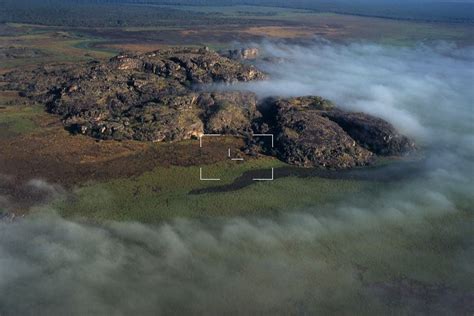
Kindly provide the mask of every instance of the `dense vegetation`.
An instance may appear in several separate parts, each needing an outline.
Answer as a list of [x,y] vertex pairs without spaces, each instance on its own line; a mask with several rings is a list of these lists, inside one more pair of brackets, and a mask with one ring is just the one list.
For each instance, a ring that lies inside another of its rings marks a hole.
[[393,1],[387,0],[335,0],[331,1],[325,0],[231,0],[224,1],[220,0],[180,0],[176,1],[170,0],[104,0],[110,2],[156,3],[192,5],[243,5],[274,6],[299,9],[307,9],[325,12],[389,18],[414,20],[433,21],[466,22],[474,22],[474,3],[462,2],[463,1],[451,2],[410,1],[404,0]]
[[[307,9],[316,11],[400,19],[431,21],[458,22],[474,23],[474,3],[452,2],[430,2],[429,4],[421,2],[404,2],[382,1],[374,2],[366,1],[350,2],[345,0],[331,1],[293,0],[295,1],[279,0],[181,0],[176,1],[166,0],[54,0],[41,1],[30,0],[0,0],[0,23],[13,22],[68,26],[91,26],[104,27],[170,25],[178,20],[189,25],[194,23],[207,24],[218,24],[224,22],[223,17],[179,9],[179,5],[220,5],[246,5],[275,6],[288,8]],[[239,21],[246,23],[251,21]],[[224,21],[229,23],[228,18]]]
[[204,25],[210,25],[232,23],[228,18],[222,19],[218,17],[196,12],[187,11],[166,7],[158,7],[127,4],[114,5],[105,3],[78,3],[71,1],[62,2],[52,1],[39,2],[28,0],[23,0],[16,2],[6,0],[0,2],[0,23],[9,22],[61,26],[84,27],[115,27],[138,26],[174,26],[193,25],[197,24]]

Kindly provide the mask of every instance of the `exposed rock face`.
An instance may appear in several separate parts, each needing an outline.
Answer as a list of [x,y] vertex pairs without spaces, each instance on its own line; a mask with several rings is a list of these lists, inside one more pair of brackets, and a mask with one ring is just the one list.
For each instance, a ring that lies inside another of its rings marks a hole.
[[183,84],[188,83],[194,84],[199,83],[223,82],[230,83],[238,81],[247,81],[257,79],[263,79],[265,75],[251,66],[242,64],[231,60],[205,48],[172,48],[141,55],[132,56],[128,55],[120,55],[111,59],[110,64],[120,70],[131,70],[150,73],[166,78],[176,80]]
[[[176,48],[163,50],[141,55],[120,55],[105,63],[90,63],[83,67],[69,67],[59,66],[36,70],[30,74],[12,73],[4,76],[10,83],[8,88],[22,91],[24,95],[46,104],[48,111],[62,116],[66,128],[72,131],[101,139],[131,139],[147,141],[176,141],[202,135],[206,124],[210,131],[237,134],[250,129],[251,122],[257,114],[255,95],[248,93],[196,93],[192,88],[196,85],[217,82],[227,83],[263,79],[265,75],[250,65],[245,65],[221,56],[206,49],[190,48]],[[26,82],[34,84],[19,84],[15,82]]]
[[[230,84],[235,82],[264,79],[265,75],[254,67],[222,56],[205,48],[173,48],[140,55],[119,55],[106,62],[91,62],[80,66],[62,65],[41,67],[31,72],[16,71],[2,76],[2,89],[17,90],[24,96],[46,105],[48,111],[62,116],[65,127],[72,132],[91,136],[100,139],[154,141],[176,141],[197,137],[205,133],[215,133],[246,136],[255,133],[275,133],[275,148],[273,153],[286,162],[306,167],[347,168],[369,164],[376,155],[401,155],[414,149],[414,144],[407,138],[397,133],[390,124],[380,119],[361,113],[349,113],[336,108],[332,103],[319,97],[280,98],[258,101],[254,94],[246,92],[206,92],[195,90],[196,86],[217,82]],[[258,51],[241,50],[239,54],[245,59],[258,54]],[[254,152],[264,145],[249,142],[249,152]],[[273,152],[267,148],[260,148],[269,152]]]
[[323,114],[323,115],[336,123],[363,147],[379,155],[398,155],[415,150],[415,143],[405,136],[399,134],[391,124],[381,119],[362,113],[350,113],[342,111],[330,111]]
[[290,163],[302,166],[320,166],[336,169],[367,165],[371,163],[376,155],[391,156],[400,156],[415,150],[415,145],[411,140],[400,134],[387,122],[378,118],[362,113],[355,113],[344,111],[335,107],[331,102],[320,97],[311,96],[285,99],[267,99],[264,103],[264,107],[268,110],[266,116],[271,118],[269,122],[271,131],[276,135],[276,152],[280,159]]
[[235,92],[202,93],[190,92],[181,96],[167,96],[115,113],[108,107],[106,111],[94,110],[83,111],[75,115],[69,115],[64,120],[65,126],[73,132],[90,135],[96,138],[121,140],[130,139],[159,142],[164,141],[176,141],[198,137],[205,133],[217,133],[237,135],[243,135],[251,132],[251,122],[260,115],[256,107],[256,97],[253,93]]
[[201,95],[201,104],[205,106],[207,119],[206,122],[206,132],[211,133],[215,133],[239,135],[247,134],[252,132],[252,122],[257,118],[261,116],[259,111],[257,109],[257,100],[255,95],[251,93],[233,92],[227,92],[225,93],[221,93],[205,94]]
[[222,55],[234,60],[253,60],[259,57],[260,55],[260,51],[258,48],[252,47],[250,48],[245,48],[229,50],[228,51],[223,53]]
[[319,97],[302,97],[304,98],[282,99],[276,100],[273,105],[276,110],[276,120],[274,130],[276,137],[276,145],[278,156],[283,160],[290,163],[306,167],[317,166],[332,168],[347,168],[370,164],[374,154],[362,147],[336,123],[323,116],[325,112],[334,110],[332,104]]

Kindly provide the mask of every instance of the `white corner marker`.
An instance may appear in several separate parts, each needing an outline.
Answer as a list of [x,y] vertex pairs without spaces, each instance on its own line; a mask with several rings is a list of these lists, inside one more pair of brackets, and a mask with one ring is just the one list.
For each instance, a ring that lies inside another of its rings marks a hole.
[[274,179],[274,168],[271,168],[271,178],[254,178],[251,180],[256,181],[273,181]]
[[[271,178],[254,178],[251,180],[256,181],[273,181],[274,179],[274,168],[271,168]],[[271,143],[272,149],[274,146],[274,135],[272,134],[253,134],[254,137],[271,137]],[[218,137],[223,135],[221,134],[204,134],[199,137],[200,144],[200,148],[202,148],[202,138],[205,137]],[[200,169],[200,180],[203,181],[219,181],[222,179],[218,178],[203,178],[202,173],[202,166]],[[229,147],[228,152],[228,157],[229,159],[230,157],[232,161],[242,161],[245,159],[241,158],[231,158],[231,154],[231,150]]]
[[223,135],[220,134],[204,134],[199,137],[200,144],[200,148],[202,148],[202,138],[205,137],[218,137]]
[[271,146],[273,149],[274,145],[274,135],[272,134],[253,134],[254,137],[271,137]]
[[203,178],[202,173],[202,166],[200,169],[200,180],[203,181],[219,181],[222,179],[216,178]]

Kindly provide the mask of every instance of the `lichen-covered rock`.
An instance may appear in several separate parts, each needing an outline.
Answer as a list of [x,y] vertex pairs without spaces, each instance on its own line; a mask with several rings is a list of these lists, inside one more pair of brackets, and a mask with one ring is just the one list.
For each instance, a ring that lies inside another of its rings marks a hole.
[[322,167],[340,169],[366,165],[372,161],[374,154],[358,145],[338,124],[321,115],[324,111],[333,110],[333,104],[319,97],[301,97],[303,98],[283,99],[276,100],[273,105],[277,111],[274,129],[276,136],[276,148],[278,156],[283,160],[289,163],[306,167]]
[[328,111],[322,115],[337,123],[340,127],[363,147],[379,155],[402,155],[415,150],[415,143],[407,137],[399,134],[391,124],[386,121],[364,113],[353,113],[339,110],[337,111]]
[[247,48],[233,49],[226,51],[225,51],[220,54],[231,59],[236,60],[253,60],[259,57],[260,55],[260,51],[258,48],[254,47],[249,47]]
[[193,84],[200,83],[210,83],[218,81],[228,83],[239,81],[247,81],[264,78],[263,74],[252,66],[239,63],[222,56],[217,53],[205,48],[171,48],[140,55],[122,55],[112,58],[110,62],[111,66],[119,70],[130,70],[135,71],[150,72],[163,77],[177,80],[182,83],[188,82]]
[[[74,133],[79,133],[102,139],[132,139],[146,141],[176,141],[197,137],[205,132],[205,125],[211,131],[238,134],[250,130],[251,122],[257,114],[255,95],[235,92],[207,94],[193,92],[193,86],[206,83],[227,83],[263,79],[265,75],[250,65],[245,65],[221,56],[205,48],[171,48],[140,55],[119,55],[103,63],[90,63],[78,66],[69,66],[59,65],[35,70],[31,74],[11,73],[4,76],[4,80],[14,89],[22,91],[24,95],[45,104],[49,112],[62,115],[65,126]],[[203,101],[207,98],[211,101],[212,107]],[[29,82],[34,84],[15,84],[15,82]]]
[[209,100],[205,106],[207,116],[206,121],[206,131],[209,133],[214,133],[238,135],[244,135],[252,132],[252,123],[260,114],[257,109],[257,98],[253,93],[237,92],[222,92],[220,93],[214,93],[207,96],[203,96],[202,99]]

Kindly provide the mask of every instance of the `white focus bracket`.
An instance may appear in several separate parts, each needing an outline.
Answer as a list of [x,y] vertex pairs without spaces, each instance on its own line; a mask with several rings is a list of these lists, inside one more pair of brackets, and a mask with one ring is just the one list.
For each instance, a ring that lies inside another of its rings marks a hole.
[[[206,137],[220,137],[225,135],[219,134],[204,134],[199,137],[200,147],[201,149],[203,146],[202,138]],[[273,149],[274,145],[274,135],[272,134],[253,134],[252,137],[270,137],[271,139],[271,146]],[[274,168],[271,168],[271,177],[269,178],[254,178],[251,180],[256,181],[273,181],[274,179]],[[203,171],[201,166],[200,171],[200,181],[219,181],[222,179],[218,178],[204,178],[203,175]],[[232,157],[230,148],[228,148],[228,158],[233,161],[243,161],[244,159],[245,158],[236,157]]]

